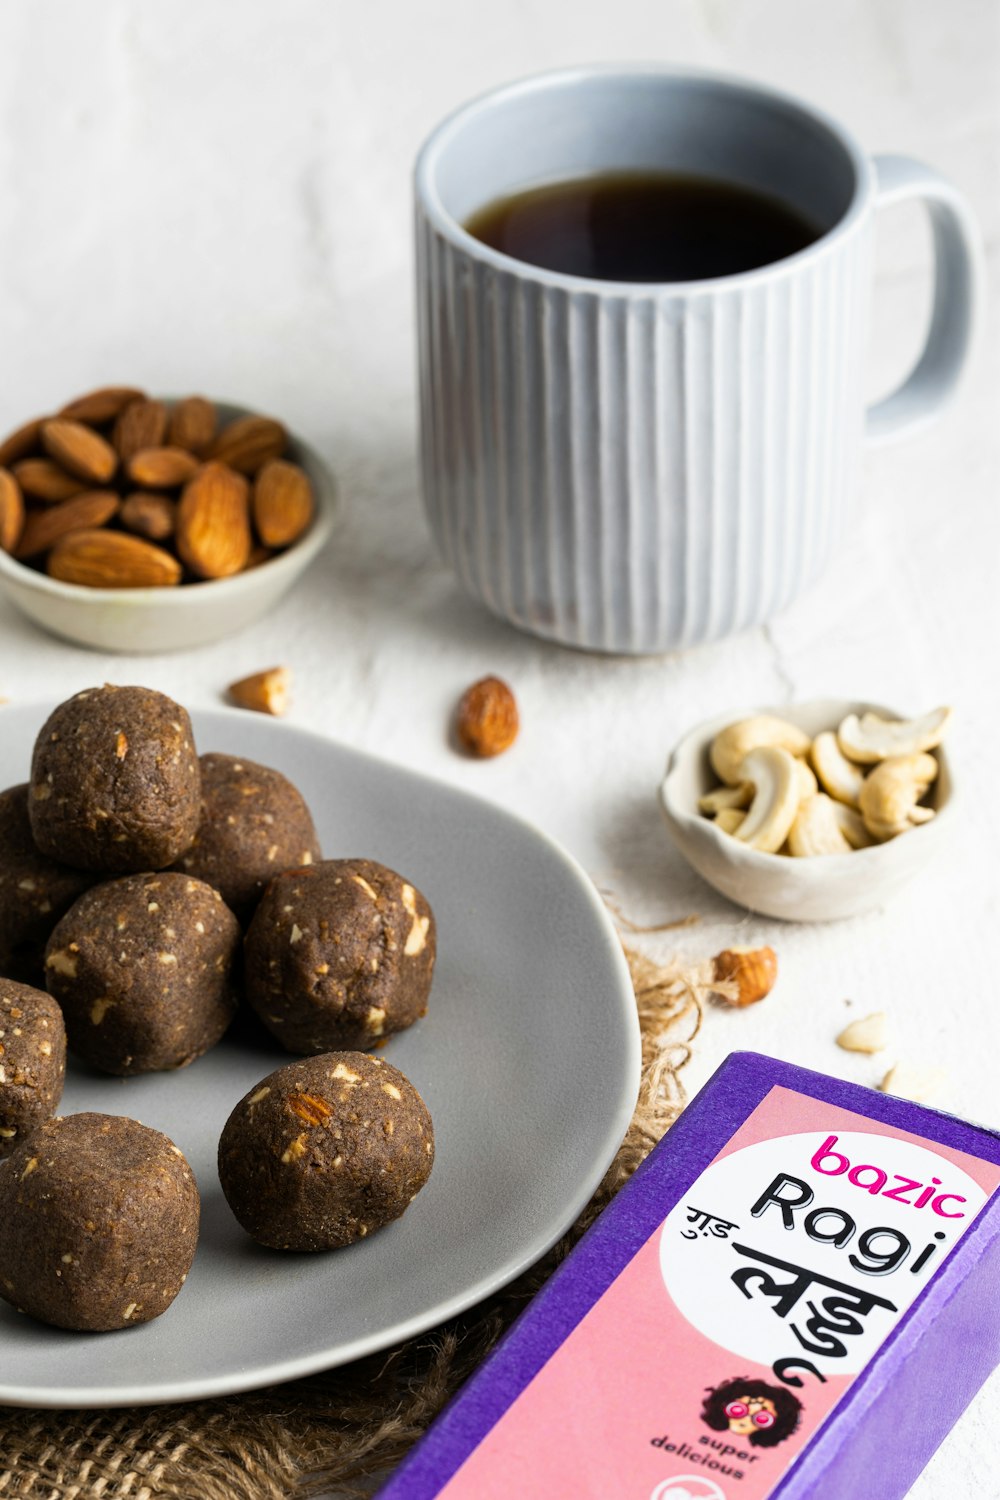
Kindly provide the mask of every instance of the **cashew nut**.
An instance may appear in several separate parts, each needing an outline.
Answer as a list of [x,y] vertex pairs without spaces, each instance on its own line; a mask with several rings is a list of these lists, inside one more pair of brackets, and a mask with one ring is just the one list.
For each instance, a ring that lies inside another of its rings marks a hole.
[[762,852],[776,853],[785,842],[798,812],[801,786],[796,760],[786,749],[773,745],[761,745],[745,755],[739,766],[739,780],[752,782],[754,789],[753,801],[735,836],[743,843]]
[[806,857],[850,853],[851,847],[841,830],[835,810],[836,803],[824,793],[818,793],[802,801],[788,837],[789,851],[793,856]]
[[872,846],[876,842],[869,832],[859,811],[839,801],[833,800],[833,809],[840,831],[853,850]]
[[840,802],[854,808],[858,807],[858,799],[865,774],[845,756],[833,731],[824,731],[813,740],[811,751],[812,764],[825,791]]
[[929,754],[918,754],[891,756],[874,768],[866,778],[860,796],[860,809],[866,828],[879,841],[890,839],[918,824],[929,821],[934,815],[933,809],[918,806],[921,799],[938,774],[938,762]]
[[816,777],[806,760],[796,758],[796,764],[799,781],[799,793],[800,803],[817,794],[819,787]]
[[887,720],[870,711],[859,718],[856,714],[847,715],[836,732],[840,748],[849,759],[862,764],[870,764],[892,757],[915,754],[936,748],[942,741],[952,714],[950,707],[941,707],[915,719],[894,721]]
[[749,806],[753,795],[753,789],[749,782],[734,787],[722,786],[701,797],[698,803],[699,811],[710,816],[725,810],[744,809]]
[[810,738],[795,725],[771,715],[758,715],[732,723],[717,734],[710,748],[710,762],[718,777],[728,785],[735,785],[744,779],[739,773],[741,762],[748,753],[760,747],[771,746],[783,749],[794,757],[807,755],[810,745]]
[[934,819],[935,810],[921,801],[940,770],[937,758],[926,752],[940,743],[951,718],[951,708],[941,708],[915,719],[892,721],[872,712],[846,715],[838,730],[824,730],[811,739],[795,725],[774,715],[760,714],[737,721],[716,734],[709,751],[710,762],[722,782],[698,800],[699,812],[713,819],[715,826],[755,850],[787,856],[810,857],[866,848]]

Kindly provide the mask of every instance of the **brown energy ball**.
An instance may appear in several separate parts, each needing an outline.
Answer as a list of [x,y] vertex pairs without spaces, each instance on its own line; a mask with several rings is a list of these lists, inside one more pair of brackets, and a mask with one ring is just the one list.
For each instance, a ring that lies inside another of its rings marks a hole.
[[237,1002],[233,972],[241,937],[239,925],[217,892],[202,882],[172,871],[126,877],[96,886],[79,899],[53,931],[46,950],[46,984],[63,1009],[70,1050],[96,1067],[119,1076],[173,1069],[189,1064],[218,1042],[235,1014]]
[[34,840],[43,853],[85,870],[127,873],[166,867],[182,855],[194,840],[200,817],[200,774],[190,721],[185,710],[164,695],[145,688],[106,686],[79,693],[54,711],[37,737],[32,761],[29,809]]
[[255,1240],[271,1248],[310,1251],[342,1247],[364,1237],[401,1216],[428,1179],[433,1164],[434,1141],[431,1117],[418,1092],[401,1072],[383,1060],[356,1052],[333,1052],[287,1065],[268,1076],[235,1107],[223,1130],[219,1150],[219,1174],[223,1190],[236,1219]]
[[93,875],[58,864],[39,852],[32,835],[28,810],[28,788],[26,784],[0,791],[0,973],[14,979],[43,983],[44,946],[53,926],[68,908],[94,881]]
[[280,772],[240,757],[214,753],[201,756],[202,818],[192,847],[176,862],[175,868],[204,880],[219,891],[228,906],[244,924],[248,923],[270,879],[282,869],[310,865],[322,856],[311,814],[299,791]]
[[12,1153],[32,1130],[53,1114],[62,1096],[66,1061],[66,1037],[62,1014],[56,1002],[46,992],[0,978],[0,1159]]
[[194,1176],[181,1151],[164,1135],[129,1118],[95,1113],[83,1113],[45,1121],[0,1168],[0,1297],[39,1320],[69,1330],[106,1331],[146,1322],[162,1314],[180,1291],[190,1268],[198,1237],[200,1202]]
[[293,1053],[312,1054],[339,1048],[370,1048],[380,1038],[406,1028],[425,1013],[434,969],[436,942],[434,917],[424,896],[398,874],[368,859],[328,860],[307,868],[280,873],[270,884],[254,915],[245,944],[246,993],[250,1004],[273,1034]]

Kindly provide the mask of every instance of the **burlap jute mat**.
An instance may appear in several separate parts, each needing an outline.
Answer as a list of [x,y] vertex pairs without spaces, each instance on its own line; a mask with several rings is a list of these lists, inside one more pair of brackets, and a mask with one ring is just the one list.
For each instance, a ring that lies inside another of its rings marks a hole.
[[46,1412],[0,1407],[0,1497],[27,1500],[207,1500],[302,1500],[326,1491],[345,1497],[368,1493],[359,1482],[399,1461],[680,1112],[686,1099],[680,1077],[709,992],[727,988],[711,981],[711,965],[655,964],[639,954],[629,953],[643,1040],[643,1073],[637,1107],[628,1134],[602,1184],[578,1222],[540,1264],[488,1302],[434,1331],[398,1348],[325,1375],[230,1398],[167,1407]]

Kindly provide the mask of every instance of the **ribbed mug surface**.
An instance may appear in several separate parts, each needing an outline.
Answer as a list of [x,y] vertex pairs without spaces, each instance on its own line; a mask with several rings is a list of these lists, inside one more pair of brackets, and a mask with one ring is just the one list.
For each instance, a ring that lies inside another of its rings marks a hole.
[[856,234],[834,255],[817,256],[794,272],[723,290],[690,293],[571,290],[503,270],[451,243],[420,213],[418,221],[423,485],[428,517],[441,550],[465,587],[492,610],[529,631],[572,645],[612,652],[656,652],[713,640],[771,617],[815,578],[848,526],[863,430],[862,383],[869,235]]
[[[917,198],[930,210],[935,256],[934,308],[923,353],[903,385],[868,413],[867,432],[882,441],[936,416],[958,384],[973,339],[979,282],[976,225],[960,193],[931,169],[902,156],[870,160],[849,134],[820,111],[765,86],[693,70],[637,66],[571,69],[511,84],[462,107],[435,131],[417,159],[415,185],[423,494],[434,536],[464,587],[490,609],[528,631],[574,646],[610,652],[653,653],[710,641],[772,617],[818,575],[851,525],[866,417],[862,368],[868,327],[875,203]],[[644,285],[590,280],[521,263],[472,237],[462,225],[491,202],[538,183],[623,170],[694,173],[782,197],[818,228],[815,242],[787,258],[745,273],[680,284]]]

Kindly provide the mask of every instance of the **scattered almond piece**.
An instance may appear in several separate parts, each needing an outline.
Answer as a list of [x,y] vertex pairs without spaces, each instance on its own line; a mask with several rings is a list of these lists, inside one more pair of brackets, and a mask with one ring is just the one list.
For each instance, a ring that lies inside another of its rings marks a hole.
[[722,951],[713,958],[713,978],[719,982],[737,985],[735,999],[723,992],[719,994],[727,1003],[741,1008],[762,1001],[773,989],[778,973],[777,956],[772,948],[766,946],[759,948],[734,947]]
[[283,716],[290,706],[291,672],[287,667],[277,667],[248,676],[230,685],[228,692],[232,701],[239,707],[276,716]]
[[940,1095],[948,1085],[948,1075],[944,1070],[934,1066],[902,1061],[891,1067],[878,1087],[882,1092],[918,1103],[927,1103]]
[[888,1021],[884,1012],[877,1012],[854,1021],[841,1031],[836,1040],[838,1046],[847,1051],[872,1054],[884,1049],[888,1041]]
[[519,729],[519,715],[516,700],[510,687],[498,677],[485,677],[471,685],[462,696],[458,706],[455,728],[459,745],[468,754],[481,758],[493,757],[507,750],[515,742]]

